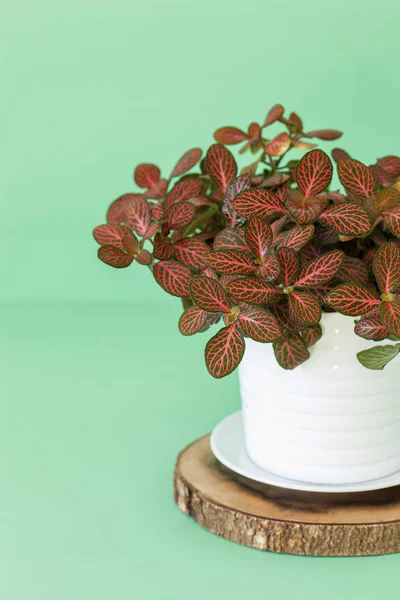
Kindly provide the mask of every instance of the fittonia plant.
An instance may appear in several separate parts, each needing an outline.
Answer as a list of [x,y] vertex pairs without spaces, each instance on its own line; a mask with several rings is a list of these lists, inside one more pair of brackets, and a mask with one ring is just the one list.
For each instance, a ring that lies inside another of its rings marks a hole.
[[[372,341],[400,341],[400,157],[387,156],[368,167],[338,148],[331,151],[344,192],[329,190],[334,169],[328,156],[309,139],[334,140],[342,136],[339,131],[327,129],[305,132],[301,119],[294,112],[286,119],[281,104],[271,109],[262,125],[251,123],[247,133],[235,127],[223,127],[215,132],[215,140],[202,160],[202,150],[194,148],[183,155],[167,178],[161,177],[160,169],[153,164],[141,164],[135,169],[134,180],[141,191],[124,194],[113,202],[107,211],[107,223],[94,228],[94,237],[100,245],[98,256],[103,262],[116,268],[125,268],[136,263],[149,269],[160,286],[168,293],[183,299],[185,310],[178,323],[182,335],[193,335],[218,324],[222,327],[207,343],[205,353],[207,368],[215,378],[226,376],[238,366],[244,353],[246,336],[259,342],[273,343],[276,359],[284,369],[293,369],[309,358],[309,349],[322,335],[320,320],[323,311],[335,311],[360,319],[355,322],[355,334]],[[373,346],[357,355],[361,363],[371,369],[381,369],[400,352],[400,343]],[[251,152],[252,162],[239,171],[235,158],[225,146],[243,144],[238,153]],[[281,123],[285,131],[270,139],[266,131],[274,123]],[[286,160],[292,148],[307,151],[300,160]]]

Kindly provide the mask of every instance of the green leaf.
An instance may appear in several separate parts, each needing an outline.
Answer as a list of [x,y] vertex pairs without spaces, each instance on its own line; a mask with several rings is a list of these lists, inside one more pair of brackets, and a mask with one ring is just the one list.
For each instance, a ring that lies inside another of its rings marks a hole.
[[381,370],[393,359],[400,353],[400,344],[393,345],[377,346],[360,352],[356,355],[359,361],[366,368],[374,370]]

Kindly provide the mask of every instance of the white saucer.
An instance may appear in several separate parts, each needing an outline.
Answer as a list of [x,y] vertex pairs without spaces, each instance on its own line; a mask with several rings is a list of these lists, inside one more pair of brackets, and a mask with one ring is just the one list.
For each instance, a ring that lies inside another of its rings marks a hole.
[[350,492],[362,492],[392,487],[400,484],[400,471],[380,479],[353,484],[313,484],[287,479],[274,474],[259,467],[252,462],[248,456],[245,448],[243,424],[241,410],[221,421],[212,432],[210,443],[212,452],[220,462],[231,470],[247,478],[263,483],[283,488],[315,492],[329,492],[333,493]]

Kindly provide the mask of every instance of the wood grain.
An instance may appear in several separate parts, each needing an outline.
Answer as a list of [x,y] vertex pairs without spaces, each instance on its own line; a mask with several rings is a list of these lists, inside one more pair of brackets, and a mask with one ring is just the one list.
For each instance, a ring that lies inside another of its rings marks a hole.
[[387,554],[400,552],[400,486],[371,492],[343,494],[325,494],[294,491],[258,483],[237,475],[220,464],[211,452],[209,441],[210,436],[205,436],[192,444],[180,453],[175,469],[174,482],[175,499],[181,511],[191,516],[203,527],[215,534],[240,544],[267,551],[310,556],[355,556]]

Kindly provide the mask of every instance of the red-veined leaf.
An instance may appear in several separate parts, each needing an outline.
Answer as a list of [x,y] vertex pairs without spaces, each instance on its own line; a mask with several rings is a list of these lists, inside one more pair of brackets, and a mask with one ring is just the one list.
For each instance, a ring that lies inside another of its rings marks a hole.
[[313,296],[318,302],[321,306],[324,303],[325,297],[330,291],[339,285],[338,279],[334,279],[323,286],[312,288],[307,288],[307,292]]
[[282,302],[268,306],[269,309],[274,315],[277,319],[282,329],[288,332],[293,333],[297,332],[302,331],[307,328],[306,324],[298,319],[291,309],[288,302]]
[[245,237],[247,244],[255,256],[260,260],[263,258],[271,243],[273,235],[270,226],[265,223],[259,216],[254,216],[248,222],[245,231]]
[[311,327],[308,328],[301,332],[302,339],[303,339],[307,348],[308,348],[314,345],[322,336],[322,330],[320,325],[318,323],[318,325]]
[[299,270],[300,264],[299,257],[297,253],[293,249],[285,247],[281,247],[276,254],[281,266],[280,280],[285,287],[290,286],[296,278]]
[[197,207],[212,206],[210,205],[216,204],[214,200],[208,197],[204,196],[198,196],[190,198],[187,201]]
[[287,133],[281,133],[271,141],[265,145],[264,150],[268,155],[275,157],[279,157],[283,155],[290,147],[291,143],[291,139]]
[[342,265],[336,275],[337,279],[342,282],[354,282],[366,286],[368,285],[368,272],[365,264],[362,260],[348,256],[344,256]]
[[195,206],[188,202],[179,202],[172,205],[166,210],[165,215],[165,220],[171,230],[179,230],[187,226],[192,220],[196,211]]
[[179,160],[172,171],[171,178],[180,176],[188,171],[197,164],[200,159],[202,154],[202,150],[198,148],[193,148],[185,153]]
[[134,172],[134,179],[137,185],[142,188],[150,188],[157,184],[160,179],[160,169],[156,165],[149,163],[144,163],[137,166]]
[[396,290],[400,283],[400,248],[392,242],[388,242],[379,248],[375,255],[373,263],[373,268],[380,291],[384,294],[392,293]]
[[166,193],[168,185],[168,183],[166,179],[160,179],[155,185],[147,190],[144,194],[147,198],[152,199],[159,199],[164,197]]
[[191,271],[186,267],[173,260],[159,262],[153,266],[153,274],[156,280],[163,289],[173,296],[181,297],[185,297],[189,296],[189,283],[192,277]]
[[383,214],[384,219],[386,224],[390,230],[396,237],[400,238],[400,206],[397,207],[389,211],[385,211]]
[[222,209],[223,214],[224,214],[228,224],[231,226],[237,226],[242,224],[245,220],[240,216],[239,216],[233,207],[233,202],[237,195],[242,191],[250,187],[250,174],[244,174],[235,179],[232,183],[230,183],[225,193]]
[[342,132],[332,129],[323,129],[319,130],[314,130],[304,134],[307,137],[312,138],[310,137],[315,137],[322,140],[330,141],[335,140],[341,137],[342,136]]
[[181,333],[186,336],[189,336],[202,331],[207,322],[207,313],[198,307],[196,306],[191,306],[183,313],[179,320],[178,326]]
[[152,219],[160,220],[163,218],[164,212],[164,207],[163,203],[160,201],[155,204],[150,205],[150,210]]
[[360,316],[367,313],[380,303],[380,300],[373,295],[370,290],[365,287],[355,283],[345,283],[338,286],[328,293],[325,299],[325,303],[336,311],[348,316]]
[[215,237],[213,245],[214,250],[235,250],[247,252],[250,250],[245,239],[245,234],[243,229],[225,228]]
[[388,187],[380,190],[375,200],[375,205],[378,210],[383,211],[389,210],[399,205],[400,201],[400,195],[399,191],[392,187]]
[[268,311],[264,309],[255,307],[248,307],[243,310],[241,310],[238,319],[243,332],[248,337],[258,342],[269,343],[281,337],[282,335],[279,325],[275,317]]
[[224,251],[218,251],[210,252],[206,257],[206,261],[209,266],[218,272],[230,275],[244,275],[253,272],[256,267],[250,257],[245,253],[234,250],[226,250]]
[[391,177],[383,168],[378,165],[371,165],[368,167],[371,172],[372,173],[376,183],[379,185],[386,186],[391,186],[393,182]]
[[255,274],[260,277],[267,280],[273,280],[278,278],[280,274],[281,268],[280,262],[276,256],[272,254],[267,254],[269,255],[264,256],[262,264],[256,269]]
[[355,203],[347,202],[335,206],[324,211],[320,217],[319,221],[339,234],[349,236],[358,236],[367,234],[371,228],[371,222],[367,211],[361,206]]
[[148,240],[152,238],[160,229],[161,223],[158,221],[154,221],[156,222],[151,223],[146,231],[143,235],[143,240]]
[[332,178],[333,170],[332,164],[327,154],[320,150],[316,149],[309,152],[301,159],[296,168],[296,181],[298,186],[304,197],[315,196],[323,191],[330,183]]
[[270,224],[273,235],[274,240],[280,233],[287,220],[287,216],[286,215],[274,221]]
[[[260,185],[265,188],[273,188],[278,186],[282,186],[284,183],[290,179],[290,175],[287,173],[283,173],[275,172],[275,173],[265,179],[263,179],[262,183]],[[276,190],[276,194],[277,192],[279,190]]]
[[387,156],[379,159],[377,164],[382,168],[392,177],[396,178],[400,176],[400,158],[393,156]]
[[306,225],[299,225],[294,227],[290,230],[286,232],[283,232],[276,237],[274,241],[274,246],[285,246],[293,249],[297,251],[307,244],[313,236],[315,229],[314,225],[310,224]]
[[151,264],[152,260],[152,256],[148,250],[142,249],[139,253],[135,258],[136,262],[140,264],[145,265],[147,266]]
[[228,186],[237,174],[237,166],[234,158],[230,151],[220,144],[213,144],[208,150],[206,158],[208,171],[211,178],[221,190],[225,193]]
[[306,292],[294,290],[293,292],[289,294],[289,300],[292,310],[299,319],[308,325],[314,325],[318,324],[321,318],[321,308],[317,300],[313,296]]
[[313,240],[313,242],[317,248],[318,247],[329,245],[337,243],[339,240],[338,234],[331,229],[320,224],[316,227],[315,234]]
[[220,282],[213,278],[205,276],[199,276],[192,278],[190,284],[190,293],[193,300],[198,307],[208,312],[220,312],[229,313],[231,308],[228,296]]
[[390,334],[386,328],[382,323],[379,317],[366,317],[356,322],[354,330],[357,335],[365,339],[370,340],[377,341],[381,341],[386,338]]
[[132,199],[129,205],[128,209],[126,222],[128,226],[132,228],[136,233],[142,236],[145,234],[150,224],[151,217],[150,212],[149,204],[145,198],[139,196],[139,197]]
[[400,338],[400,303],[396,302],[382,302],[379,309],[379,314],[380,318],[387,329],[390,333],[399,338]]
[[165,205],[166,208],[170,207],[173,204],[198,196],[201,192],[202,188],[202,184],[201,180],[197,179],[184,179],[176,183],[176,184],[168,194]]
[[248,139],[250,137],[246,133],[239,129],[235,127],[221,127],[214,133],[214,137],[217,142],[223,144],[232,145],[240,143]]
[[344,159],[350,158],[350,156],[347,152],[342,149],[338,148],[336,148],[331,151],[332,156],[336,163]]
[[239,302],[247,303],[253,305],[260,305],[273,303],[279,300],[282,296],[282,292],[276,286],[261,280],[254,277],[245,277],[243,278],[234,280],[229,282],[226,287],[227,291],[233,298]]
[[303,363],[309,358],[310,354],[302,337],[298,334],[290,334],[285,337],[274,342],[273,346],[276,359],[281,367],[287,370],[291,370]]
[[283,116],[284,112],[284,107],[280,104],[276,104],[269,110],[262,126],[263,127],[265,127],[273,123],[278,120]]
[[265,189],[261,188],[254,189],[247,189],[237,195],[233,204],[234,208],[239,214],[248,219],[254,216],[258,216],[264,219],[270,216],[287,213],[287,211],[278,198]]
[[107,223],[121,223],[127,221],[128,209],[129,205],[131,201],[136,198],[140,198],[143,196],[139,194],[133,194],[129,193],[121,196],[112,202],[108,210],[107,215]]
[[154,240],[154,244],[153,253],[155,258],[159,260],[169,260],[173,257],[174,253],[174,246],[170,243],[169,239],[165,239],[161,234],[156,234]]
[[206,366],[210,374],[216,378],[221,378],[226,376],[236,369],[243,357],[245,349],[245,343],[241,332],[236,322],[231,325],[223,328],[213,337],[209,341],[206,346],[205,353]]
[[115,224],[108,224],[97,226],[93,231],[93,235],[96,241],[102,246],[106,245],[110,245],[118,248],[123,250],[123,246],[122,239],[125,237],[132,237],[132,234],[129,228]]
[[309,224],[316,220],[322,213],[326,206],[327,202],[326,198],[310,197],[304,199],[301,194],[301,193],[296,190],[290,190],[289,198],[286,203],[286,206],[289,212],[299,225],[304,225]]
[[346,158],[339,161],[337,169],[339,178],[342,184],[346,189],[348,191],[360,198],[374,197],[375,182],[374,178],[370,170],[362,163],[356,160],[350,158]]
[[295,282],[295,287],[307,287],[318,287],[324,285],[336,275],[341,267],[344,255],[342,251],[337,250],[333,250],[318,257],[303,265]]
[[122,239],[122,249],[129,254],[133,256],[136,256],[140,251],[139,243],[137,239],[132,235],[127,235],[129,236],[124,236]]
[[209,253],[210,249],[208,245],[204,242],[195,238],[188,238],[177,241],[175,244],[175,259],[185,265],[195,269],[200,269],[205,267],[205,263],[204,256]]
[[120,249],[114,246],[109,245],[105,245],[100,247],[98,251],[98,258],[105,263],[116,268],[125,268],[129,266],[132,262],[134,260],[132,256],[127,254]]

